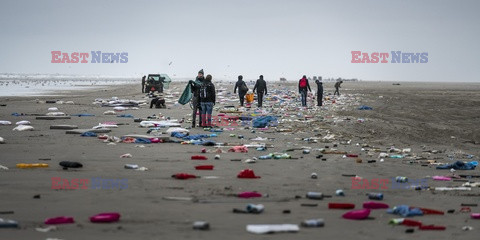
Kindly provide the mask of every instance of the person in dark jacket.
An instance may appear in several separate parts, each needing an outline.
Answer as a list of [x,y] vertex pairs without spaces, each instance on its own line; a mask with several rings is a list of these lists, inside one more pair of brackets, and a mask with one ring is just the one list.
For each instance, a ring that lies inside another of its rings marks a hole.
[[335,89],[334,95],[337,94],[339,95],[337,96],[340,96],[339,92],[339,88],[341,87],[340,85],[344,82],[342,81],[337,81],[334,86],[336,90]]
[[257,95],[258,107],[262,107],[263,100],[263,96],[264,94],[267,95],[267,89],[266,82],[263,78],[263,75],[260,75],[258,80],[257,80],[253,90],[254,94],[256,90]]
[[145,84],[146,77],[145,74],[142,78],[142,93],[145,93],[146,92],[145,87],[146,89]]
[[237,90],[238,87],[238,93],[240,101],[240,105],[243,106],[244,106],[244,102],[245,96],[248,91],[248,88],[246,84],[243,80],[243,76],[241,75],[239,75],[238,78],[238,80],[235,85],[234,92],[235,94]]
[[323,88],[322,77],[320,76],[315,82],[317,85],[317,106],[322,106],[323,104]]
[[301,94],[301,98],[302,106],[305,107],[307,106],[307,90],[311,92],[311,89],[307,78],[306,75],[303,75],[302,79],[299,80],[299,93]]
[[215,105],[216,97],[216,93],[214,84],[212,82],[212,77],[211,75],[207,75],[205,79],[203,84],[200,89],[200,97],[201,109],[202,113],[201,115],[203,126],[204,127],[211,127],[212,125],[212,118],[213,106]]
[[[192,128],[195,128],[197,112],[201,114],[201,106],[199,96],[201,85],[203,84],[204,80],[204,72],[202,68],[198,73],[195,82],[191,82],[191,90],[193,95],[192,98],[193,113],[192,114]],[[199,121],[199,126],[202,126],[202,119],[200,116]]]

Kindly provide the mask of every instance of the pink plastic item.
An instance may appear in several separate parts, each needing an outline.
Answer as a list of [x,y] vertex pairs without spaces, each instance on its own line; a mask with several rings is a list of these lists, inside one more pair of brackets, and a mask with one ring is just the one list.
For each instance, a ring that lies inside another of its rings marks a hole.
[[356,210],[350,211],[344,214],[343,215],[342,217],[346,219],[356,220],[360,220],[368,218],[368,217],[370,213],[370,209],[362,209],[360,210]]
[[262,197],[262,194],[255,192],[243,192],[236,195],[240,198],[251,198]]
[[150,138],[149,141],[150,139],[151,143],[161,143],[164,141],[162,139],[156,138]]
[[62,216],[62,217],[49,218],[45,220],[44,224],[65,224],[74,223],[74,221],[73,217],[66,217]]
[[90,221],[94,223],[107,223],[119,221],[120,215],[119,213],[101,213],[90,217]]
[[480,213],[471,213],[471,215],[470,215],[472,219],[480,219]]
[[443,176],[433,176],[433,178],[432,176],[433,180],[442,181],[449,181],[453,180],[449,177]]
[[244,151],[244,153],[248,152],[248,148],[245,146],[235,146],[231,148],[227,151],[230,152],[238,152],[236,153],[240,152],[243,153]]
[[363,204],[363,208],[368,209],[382,209],[389,208],[389,205],[381,202],[368,201],[370,202],[364,202]]

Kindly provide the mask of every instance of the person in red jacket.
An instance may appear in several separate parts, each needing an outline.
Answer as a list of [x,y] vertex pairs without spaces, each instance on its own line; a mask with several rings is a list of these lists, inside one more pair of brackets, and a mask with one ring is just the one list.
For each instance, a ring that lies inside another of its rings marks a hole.
[[300,92],[302,105],[304,107],[308,106],[307,105],[307,90],[311,92],[311,89],[307,78],[306,75],[303,75],[302,79],[299,80],[299,86],[298,84],[299,90],[299,94]]

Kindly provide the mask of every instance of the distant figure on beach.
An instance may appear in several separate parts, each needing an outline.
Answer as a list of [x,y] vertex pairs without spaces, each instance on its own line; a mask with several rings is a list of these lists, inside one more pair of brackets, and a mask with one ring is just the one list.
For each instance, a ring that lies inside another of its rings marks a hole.
[[320,75],[317,80],[315,80],[316,85],[317,83],[317,106],[322,106],[323,104],[323,87],[322,78]]
[[153,94],[154,98],[151,100],[150,107],[151,109],[155,104],[155,108],[166,108],[166,104],[163,93],[159,93],[157,94]]
[[299,94],[300,92],[302,105],[304,107],[308,106],[307,105],[307,91],[310,91],[311,93],[311,89],[307,78],[306,75],[303,75],[302,79],[299,80],[299,86],[298,84],[299,90]]
[[334,86],[336,90],[335,89],[334,95],[337,94],[339,95],[337,96],[340,96],[339,89],[340,88],[342,83],[343,83],[343,81],[339,81],[337,82],[336,82]]
[[253,90],[254,94],[256,91],[257,95],[258,107],[262,107],[263,101],[263,96],[264,94],[267,95],[267,89],[266,82],[263,78],[263,75],[260,75],[258,80],[257,80]]
[[200,89],[200,94],[199,92],[201,107],[201,115],[203,126],[204,127],[211,127],[212,125],[212,118],[213,106],[215,105],[216,97],[216,93],[214,84],[212,82],[212,77],[211,75],[207,75]]
[[248,88],[246,84],[243,80],[243,76],[241,75],[239,75],[238,78],[238,80],[235,85],[234,89],[234,93],[236,93],[238,87],[238,93],[240,101],[240,105],[243,106],[244,106],[244,102],[245,96],[248,91]]
[[142,93],[145,93],[146,91],[146,90],[145,87],[146,89],[145,84],[146,78],[145,74],[142,78]]
[[[199,97],[200,91],[200,89],[204,81],[204,72],[202,68],[198,73],[198,74],[195,81],[191,83],[191,90],[193,94],[192,101],[193,110],[192,117],[192,128],[195,128],[196,122],[196,116],[199,111],[201,115],[201,106]],[[202,119],[200,116],[199,122],[199,126],[202,126]]]

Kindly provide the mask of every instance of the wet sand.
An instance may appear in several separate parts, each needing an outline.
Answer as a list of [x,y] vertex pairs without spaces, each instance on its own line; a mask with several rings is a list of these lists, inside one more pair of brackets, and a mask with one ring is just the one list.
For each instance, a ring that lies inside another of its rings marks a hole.
[[[96,138],[65,134],[65,130],[49,130],[50,126],[56,124],[72,124],[86,129],[107,121],[125,124],[107,134],[119,137],[125,134],[146,134],[148,129],[142,128],[130,118],[103,115],[104,111],[113,109],[92,104],[96,98],[111,98],[144,99],[139,85],[127,85],[90,91],[72,92],[70,96],[46,97],[0,97],[0,120],[12,121],[13,125],[0,127],[0,136],[7,142],[0,145],[0,163],[10,170],[0,170],[0,211],[14,211],[14,214],[0,214],[0,218],[17,220],[20,225],[20,229],[0,229],[0,239],[151,239],[294,239],[412,239],[477,239],[480,228],[480,221],[471,219],[468,213],[459,213],[461,203],[479,203],[479,196],[468,197],[463,194],[480,194],[478,187],[468,191],[441,192],[428,190],[398,189],[382,189],[352,189],[352,179],[341,174],[353,174],[365,179],[386,178],[405,176],[412,180],[437,175],[450,175],[449,170],[437,170],[434,165],[423,166],[409,162],[415,157],[447,163],[453,162],[449,156],[456,160],[477,161],[480,154],[479,106],[480,84],[454,83],[402,83],[398,86],[388,82],[347,82],[342,85],[342,96],[334,103],[327,101],[325,108],[318,110],[309,102],[312,109],[298,110],[295,105],[278,114],[289,120],[281,123],[277,128],[253,131],[240,126],[210,139],[217,142],[247,144],[255,137],[275,138],[265,143],[275,145],[263,152],[251,147],[248,153],[222,153],[220,160],[214,160],[215,153],[200,154],[202,146],[173,143],[144,144],[145,148],[135,147],[141,144],[118,143],[112,146]],[[348,211],[328,209],[328,202],[354,203],[358,210],[367,199],[365,193],[380,192],[384,194],[383,202],[393,206],[403,204],[446,211],[455,208],[454,214],[420,216],[413,218],[424,223],[446,226],[446,231],[416,231],[411,234],[404,232],[408,227],[388,225],[389,219],[402,217],[390,214],[383,209],[371,211],[370,219],[357,221],[343,219],[341,215]],[[128,189],[90,189],[58,190],[52,189],[52,176],[67,179],[128,179]],[[246,231],[246,224],[299,224],[304,219],[323,218],[326,226],[319,228],[301,228],[298,233],[281,233],[269,235],[256,235]],[[146,106],[124,112],[141,118],[160,113],[173,119],[190,118],[190,107],[170,104],[168,109],[150,109]],[[34,116],[10,116],[15,113],[45,114],[50,106],[68,114],[91,113],[95,117],[74,117],[64,120],[36,120]],[[311,154],[303,154],[301,149],[289,152],[295,159],[259,160],[253,164],[243,163],[246,159],[294,148],[311,147]],[[58,216],[72,216],[77,223],[57,226],[58,230],[45,233],[36,231],[45,219]],[[386,151],[393,146],[399,149],[411,148],[411,156],[401,159],[386,158],[382,163],[373,149]],[[96,224],[88,222],[88,217],[101,212],[120,212],[120,222],[108,224]],[[232,214],[232,208],[244,208],[247,203],[265,204],[265,211],[260,214]],[[355,158],[343,158],[341,154],[322,154],[326,161],[316,158],[322,148],[333,149],[359,155],[363,163],[357,163]],[[29,120],[36,130],[24,132],[13,131],[15,121]],[[241,199],[232,195],[246,191],[257,191],[269,196],[255,199]],[[77,170],[64,170],[57,164],[61,161],[79,161],[85,166]],[[17,169],[14,164],[21,163],[49,163],[49,168],[33,169]],[[237,172],[247,168],[253,169],[260,179],[237,179]],[[172,179],[171,175],[180,172],[192,173],[204,178],[182,180]],[[305,199],[307,191],[315,191],[334,196],[321,200]],[[211,227],[209,231],[192,230],[192,221],[208,221]],[[440,182],[427,179],[429,187],[460,186],[462,182]],[[74,105],[38,103],[35,99],[73,101]],[[138,171],[123,169],[127,162],[147,167],[149,171]],[[216,168],[212,171],[198,171],[193,167],[200,164],[212,164]],[[278,83],[269,83],[270,97],[275,96],[274,91],[286,88]],[[207,155],[208,161],[191,161],[190,155]],[[193,201],[171,201],[164,197],[191,197]],[[172,84],[170,92],[181,92],[185,84]],[[325,83],[326,95],[333,93],[333,83]],[[458,171],[454,173],[480,175],[478,169],[470,171]],[[202,129],[194,128],[190,134],[210,134]],[[344,189],[345,197],[335,196],[336,189]],[[330,133],[336,135],[331,141],[321,140]],[[356,110],[361,105],[371,106],[373,110]],[[263,106],[268,110],[275,101],[266,101]],[[304,207],[302,203],[317,203],[317,207]],[[473,226],[473,231],[462,231],[462,226]],[[319,137],[316,143],[303,140],[312,137]],[[131,153],[133,158],[118,158],[125,153]],[[276,129],[292,129],[294,132],[277,132]],[[310,179],[311,172],[319,174],[317,179]],[[305,121],[304,115],[314,116],[310,121]],[[243,135],[244,139],[229,136],[230,134]],[[480,212],[480,208],[471,206],[472,212]],[[289,84],[289,88],[295,90],[296,84]],[[189,127],[191,123],[183,123],[181,127]],[[288,209],[290,214],[281,213]],[[475,155],[471,160],[467,155]],[[205,176],[219,177],[210,179]]]

